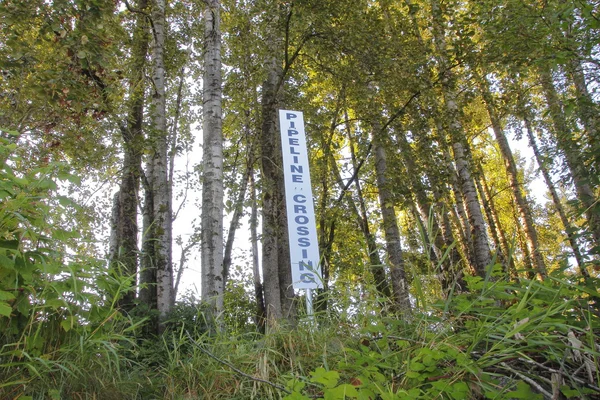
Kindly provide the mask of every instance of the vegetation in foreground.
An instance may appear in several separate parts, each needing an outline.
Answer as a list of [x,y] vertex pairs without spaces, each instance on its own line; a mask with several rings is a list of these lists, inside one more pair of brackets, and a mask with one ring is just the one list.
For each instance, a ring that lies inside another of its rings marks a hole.
[[312,399],[464,399],[468,398],[505,399],[599,398],[600,394],[599,359],[600,352],[598,310],[590,301],[593,290],[558,274],[543,282],[525,280],[515,283],[469,278],[469,293],[458,294],[443,302],[430,303],[418,297],[419,310],[410,321],[403,321],[392,314],[381,315],[376,299],[347,300],[357,312],[318,315],[315,321],[304,320],[294,329],[283,327],[265,335],[255,334],[253,325],[242,318],[230,321],[224,333],[212,336],[206,334],[201,307],[192,298],[180,303],[174,312],[167,332],[159,337],[144,337],[142,319],[127,318],[106,301],[84,314],[89,321],[82,322],[82,309],[61,299],[85,295],[75,289],[80,279],[45,282],[26,320],[20,315],[9,319],[11,330],[2,337],[0,397],[10,399],[50,399],[71,398],[94,399]]
[[[598,398],[600,394],[600,328],[596,278],[575,278],[566,271],[555,270],[545,281],[522,279],[507,283],[498,264],[486,277],[466,277],[467,291],[452,291],[445,300],[436,300],[435,291],[419,273],[411,276],[415,311],[408,321],[384,308],[375,288],[339,291],[334,288],[328,293],[329,311],[301,321],[296,327],[272,327],[265,336],[255,332],[253,299],[242,287],[229,287],[222,333],[208,335],[201,303],[189,295],[171,313],[167,329],[160,337],[148,333],[145,328],[152,315],[128,315],[118,309],[118,300],[131,286],[131,280],[92,257],[74,256],[62,251],[75,238],[81,241],[78,230],[52,228],[51,221],[58,217],[64,222],[82,209],[65,197],[47,195],[58,186],[51,176],[70,181],[77,181],[58,164],[17,177],[6,163],[0,179],[2,236],[0,240],[0,316],[3,327],[0,338],[0,398],[5,399],[249,399],[289,399],[429,399]],[[20,162],[5,145],[3,157],[14,163]]]

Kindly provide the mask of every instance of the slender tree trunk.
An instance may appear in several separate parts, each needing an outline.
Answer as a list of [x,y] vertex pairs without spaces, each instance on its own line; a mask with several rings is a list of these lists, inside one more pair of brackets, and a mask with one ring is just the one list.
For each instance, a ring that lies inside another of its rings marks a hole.
[[[448,149],[444,148],[444,157],[450,181],[455,206],[453,209],[453,213],[455,216],[457,230],[461,241],[461,246],[467,262],[472,269],[475,264],[472,236],[467,213],[459,182],[458,174]],[[442,143],[446,143],[445,139]]]
[[243,213],[244,201],[246,197],[246,193],[249,179],[253,173],[252,167],[249,161],[241,181],[239,190],[234,205],[234,211],[230,223],[224,251],[223,262],[223,284],[226,285],[228,280],[230,268],[232,260],[232,253],[235,234],[238,228]]
[[479,193],[485,213],[487,218],[488,224],[492,238],[496,246],[496,252],[498,260],[501,264],[506,266],[506,258],[502,250],[502,246],[498,231],[498,229],[492,210],[491,199],[487,197],[480,180],[476,179],[475,181],[477,189]]
[[[369,268],[373,276],[376,288],[380,295],[386,298],[390,298],[391,292],[383,264],[380,258],[375,237],[371,231],[370,232],[368,217],[364,203],[361,186],[356,177],[355,184],[360,205],[360,212],[355,202],[347,191],[345,196],[349,208],[356,219],[358,225],[365,239],[367,247],[367,253],[369,260]],[[343,191],[345,184],[337,167],[335,159],[330,155],[332,170],[339,188]]]
[[463,278],[463,266],[461,263],[461,257],[457,249],[457,245],[460,245],[455,238],[452,228],[451,218],[452,212],[451,207],[444,202],[440,188],[436,184],[434,179],[432,179],[433,194],[438,215],[442,223],[440,227],[442,232],[443,244],[441,248],[444,254],[447,258],[441,265],[442,269],[442,273],[441,282],[444,295],[448,294],[456,281],[457,286],[456,290],[460,292],[466,290],[466,284]]
[[545,262],[543,256],[540,251],[540,246],[530,207],[522,188],[522,184],[519,180],[517,168],[514,158],[507,139],[505,135],[495,108],[492,96],[489,90],[488,84],[482,77],[476,77],[485,103],[487,108],[493,131],[501,152],[507,172],[508,178],[517,207],[523,228],[526,241],[527,253],[531,259],[531,263],[535,269],[539,279],[544,279],[547,275]]
[[551,195],[555,207],[558,213],[571,247],[582,276],[589,277],[577,239],[575,236],[576,228],[570,223],[559,196],[543,158],[539,148],[538,148],[529,117],[524,117],[524,121],[529,142],[529,144],[533,151],[536,161]]
[[449,119],[448,123],[456,167],[458,174],[460,187],[468,215],[473,246],[476,272],[481,276],[485,276],[491,261],[490,249],[484,220],[473,179],[471,175],[472,171],[467,158],[464,142],[466,142],[463,128],[460,119],[453,73],[449,68],[450,65],[446,51],[446,44],[444,36],[443,17],[437,0],[432,0],[433,32],[439,61],[444,73],[442,80],[442,85],[447,115]]
[[[351,205],[354,209],[360,226],[366,241],[371,273],[372,273],[378,292],[386,298],[391,298],[391,294],[390,287],[384,266],[379,255],[379,251],[374,234],[370,230],[367,209],[364,199],[360,182],[357,173],[354,179],[359,206],[357,209],[353,200]],[[354,139],[353,138],[347,114],[345,118],[350,148],[350,151],[353,169],[356,170],[358,164],[356,159]],[[343,190],[344,184],[336,167],[336,173],[338,177],[338,184]],[[331,161],[335,164],[335,159]]]
[[564,117],[561,104],[553,82],[551,72],[545,68],[540,68],[540,76],[543,89],[554,128],[558,146],[564,156],[571,174],[578,198],[582,205],[586,216],[588,225],[595,245],[600,247],[600,214],[596,209],[597,203],[594,191],[590,185],[590,178],[587,172],[584,161],[579,154],[578,146],[574,139],[571,131]]
[[[438,213],[442,222],[442,235],[444,244],[440,249],[447,249],[452,246],[448,256],[449,265],[442,265],[442,287],[445,293],[449,293],[452,283],[456,281],[460,289],[467,289],[463,278],[463,272],[460,265],[461,255],[457,248],[461,247],[464,258],[465,264],[475,264],[469,261],[472,257],[472,251],[470,247],[469,230],[461,223],[468,218],[458,218],[457,210],[465,217],[464,205],[460,196],[456,197],[456,208],[448,204],[446,207],[443,197],[449,197],[449,192],[444,188],[445,183],[440,182],[435,171],[428,175],[432,182],[431,186],[433,191]],[[417,18],[418,7],[414,7],[411,0],[405,0],[404,3],[408,6],[412,32],[416,38],[424,54],[423,62],[431,57],[430,50],[423,39]],[[440,104],[435,94],[428,96],[427,102],[432,105],[435,110],[432,115],[440,138],[443,138],[443,125],[439,116]],[[444,155],[447,159],[448,171],[450,175],[455,195],[459,194],[457,181],[454,168],[446,150]],[[428,82],[433,82],[435,78],[431,68],[426,68],[423,73],[423,78]],[[455,239],[452,230],[451,218],[457,221],[458,246],[455,246]],[[447,146],[442,143],[443,148]],[[441,142],[446,142],[445,138]]]
[[152,192],[153,207],[152,238],[154,246],[153,261],[156,268],[157,307],[159,314],[159,333],[164,329],[164,322],[173,305],[172,242],[172,209],[168,177],[168,148],[167,143],[168,135],[166,122],[165,71],[164,57],[166,29],[164,0],[155,0],[152,12],[154,35],[153,52],[152,56],[153,62],[153,96],[151,137],[152,149],[151,159],[152,169],[147,174]]
[[[432,204],[420,179],[421,174],[414,161],[415,156],[404,134],[401,132],[396,136],[399,143],[402,159],[407,171],[407,177],[411,184],[412,190],[415,196],[417,208],[422,220],[429,223],[423,226],[424,230],[424,234],[428,236],[433,235],[433,240],[429,240],[427,251],[430,259],[435,266],[438,266],[441,256],[441,249],[445,246],[436,214],[432,212]],[[427,229],[431,221],[431,230]],[[448,269],[447,265],[441,268]]]
[[466,157],[462,143],[456,141],[453,146],[456,164],[459,175],[460,183],[462,194],[466,204],[467,213],[471,230],[471,236],[473,243],[474,258],[476,263],[475,268],[477,273],[481,276],[485,276],[488,267],[491,263],[490,251],[485,224],[481,210],[479,201],[472,176],[470,167],[466,160]]
[[265,305],[263,286],[260,275],[259,265],[258,242],[257,225],[258,227],[258,207],[256,195],[256,190],[254,178],[254,174],[250,173],[250,180],[251,209],[250,222],[251,246],[254,290],[256,303],[256,311],[255,322],[257,326],[257,330],[262,333],[265,333],[266,312]]
[[400,236],[400,232],[398,228],[393,198],[387,179],[387,163],[385,150],[380,135],[382,135],[380,126],[376,123],[373,129],[372,141],[374,148],[376,177],[380,206],[382,215],[388,260],[390,265],[390,269],[392,292],[392,298],[396,309],[405,316],[408,317],[411,312],[411,307],[409,295],[409,289],[404,267],[405,265],[401,247]]
[[273,326],[278,321],[282,320],[284,315],[281,297],[279,273],[278,246],[278,238],[283,234],[278,223],[278,202],[280,197],[277,192],[279,188],[277,167],[281,164],[275,155],[278,154],[278,142],[276,142],[276,106],[269,103],[276,103],[274,90],[278,79],[277,68],[277,62],[274,58],[270,60],[271,64],[267,79],[263,84],[262,91],[263,95],[262,102],[262,116],[263,120],[261,134],[262,188],[262,263],[264,282],[264,293],[267,322],[269,326]]
[[330,178],[331,174],[330,165],[330,159],[335,162],[332,153],[331,143],[332,139],[335,134],[341,107],[341,103],[344,97],[341,93],[336,108],[333,115],[328,135],[321,135],[321,144],[323,151],[323,155],[320,159],[322,168],[320,170],[322,188],[321,193],[319,211],[319,223],[318,227],[319,247],[321,258],[321,268],[323,284],[323,288],[318,290],[315,305],[315,311],[322,313],[326,311],[328,307],[329,287],[330,265],[336,226],[335,221],[335,217],[331,216],[331,211],[328,206],[329,201],[331,196],[330,191]]
[[[133,40],[131,77],[129,83],[129,92],[130,96],[127,121],[120,126],[123,142],[123,166],[119,190],[114,198],[113,222],[111,232],[111,246],[109,258],[113,267],[118,267],[125,275],[130,276],[135,285],[135,277],[138,271],[138,224],[137,220],[138,212],[139,185],[141,172],[141,160],[143,141],[143,132],[142,128],[144,107],[144,77],[143,72],[149,43],[145,18],[138,14],[136,18]],[[119,306],[126,310],[132,310],[134,303],[136,290],[132,289],[119,300]],[[147,6],[147,0],[138,0],[137,9],[145,10]]]
[[202,266],[202,300],[209,305],[209,319],[218,325],[223,311],[224,278],[223,259],[223,148],[221,100],[222,96],[220,10],[220,0],[211,0],[206,2],[204,40],[205,40],[204,63],[205,67],[203,83],[203,155],[201,236],[202,250],[201,262]]
[[579,58],[572,58],[569,62],[567,66],[568,75],[575,89],[578,117],[585,129],[585,134],[591,154],[595,155],[595,159],[596,171],[600,166],[600,117],[598,113],[598,107],[589,93],[583,66]]
[[494,194],[488,184],[486,177],[482,170],[480,170],[480,177],[483,193],[481,198],[486,198],[490,209],[491,217],[497,230],[500,242],[500,250],[506,262],[505,267],[505,272],[514,278],[516,278],[516,266],[514,262],[514,258],[512,255],[511,246],[506,236],[505,230],[502,226],[499,215],[496,209],[494,201]]

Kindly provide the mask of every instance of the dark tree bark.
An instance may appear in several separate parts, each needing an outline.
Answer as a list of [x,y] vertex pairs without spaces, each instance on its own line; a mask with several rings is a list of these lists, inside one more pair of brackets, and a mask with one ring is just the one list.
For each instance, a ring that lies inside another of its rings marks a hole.
[[254,172],[250,176],[250,183],[251,209],[250,222],[251,244],[252,265],[254,290],[256,306],[255,322],[257,326],[257,330],[261,333],[265,333],[266,318],[266,314],[263,285],[260,276],[258,246],[258,236],[257,232],[258,220],[258,207],[256,195],[256,190],[254,176]]
[[[138,270],[138,209],[139,187],[141,172],[142,149],[144,144],[143,130],[144,98],[144,74],[145,62],[149,43],[146,20],[144,16],[137,13],[133,39],[132,60],[132,75],[129,82],[129,88],[130,98],[128,106],[129,110],[127,120],[120,127],[123,143],[123,165],[119,191],[115,194],[113,206],[113,222],[111,228],[111,248],[109,252],[109,257],[112,266],[131,278],[134,287]],[[119,306],[128,311],[133,308],[135,299],[135,291],[132,287],[119,301]],[[139,0],[136,7],[141,10],[145,10],[148,5],[146,0]]]
[[282,170],[282,158],[278,120],[279,92],[284,79],[283,70],[276,56],[279,46],[275,37],[271,36],[269,46],[271,53],[267,60],[268,74],[262,88],[262,101],[261,152],[263,205],[262,261],[264,281],[264,293],[268,326],[274,327],[279,323],[283,322],[295,324],[296,318],[295,297],[293,289],[288,241],[287,219],[284,192],[284,180]]

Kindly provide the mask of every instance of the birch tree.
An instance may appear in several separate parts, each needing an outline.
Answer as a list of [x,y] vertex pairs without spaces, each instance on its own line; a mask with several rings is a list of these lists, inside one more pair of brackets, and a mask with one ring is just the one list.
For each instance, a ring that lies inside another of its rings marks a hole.
[[205,19],[204,42],[205,40],[204,61],[205,69],[203,83],[203,163],[202,186],[202,210],[201,231],[202,253],[202,298],[210,306],[209,311],[210,318],[218,320],[223,310],[224,277],[223,272],[223,146],[221,101],[222,95],[221,58],[220,0],[209,0],[204,15]]
[[453,72],[449,69],[450,65],[448,58],[443,17],[438,0],[433,0],[431,6],[434,39],[437,51],[436,55],[444,75],[442,79],[443,92],[448,121],[449,133],[460,184],[460,190],[465,203],[469,221],[475,262],[475,269],[479,275],[485,276],[488,267],[491,263],[490,249],[484,220],[472,175],[472,171],[468,161],[465,146],[465,133],[459,117],[459,107],[456,92],[454,87],[456,79]]
[[173,288],[172,257],[172,207],[168,168],[168,139],[166,107],[165,44],[167,25],[166,27],[165,9],[166,5],[164,0],[154,0],[152,7],[152,32],[153,36],[152,49],[152,102],[150,111],[151,123],[149,138],[151,149],[150,157],[148,161],[145,176],[148,182],[150,197],[144,200],[152,203],[149,229],[152,235],[146,240],[150,245],[153,268],[156,272],[156,293],[157,309],[159,313],[159,332],[164,330],[164,322],[174,303]]

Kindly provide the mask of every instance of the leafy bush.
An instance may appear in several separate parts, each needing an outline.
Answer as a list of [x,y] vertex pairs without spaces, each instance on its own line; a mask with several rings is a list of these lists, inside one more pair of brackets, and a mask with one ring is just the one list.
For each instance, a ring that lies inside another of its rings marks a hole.
[[134,346],[130,334],[138,327],[122,316],[114,307],[114,300],[118,295],[113,289],[119,285],[114,276],[107,274],[104,261],[71,255],[67,249],[73,239],[80,237],[79,232],[67,223],[69,210],[78,206],[68,198],[60,195],[55,179],[76,183],[79,178],[69,173],[65,165],[57,163],[18,174],[10,167],[21,163],[21,159],[13,153],[15,146],[0,138],[0,325],[4,328],[0,333],[0,398],[56,398],[78,396],[102,398],[128,398],[122,394],[136,389],[134,385],[122,384],[123,367],[127,364],[122,355],[123,346]]

